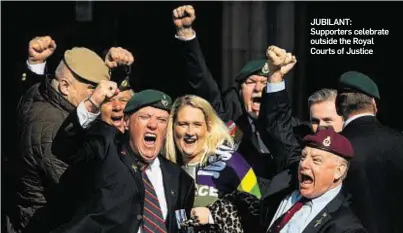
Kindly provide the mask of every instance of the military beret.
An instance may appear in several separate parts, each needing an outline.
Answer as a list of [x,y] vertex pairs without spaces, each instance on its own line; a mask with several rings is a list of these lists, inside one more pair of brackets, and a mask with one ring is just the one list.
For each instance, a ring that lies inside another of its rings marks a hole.
[[366,75],[359,72],[353,71],[348,71],[341,75],[339,81],[339,90],[340,92],[347,91],[351,91],[360,92],[370,96],[374,98],[380,99],[380,95],[379,92],[378,87],[374,81]]
[[129,81],[129,77],[128,75],[125,79],[120,82],[119,87],[118,87],[120,91],[124,91],[131,90],[132,88]]
[[150,90],[146,90],[139,92],[135,93],[131,98],[127,104],[124,110],[125,115],[126,114],[130,114],[144,107],[150,106],[164,110],[170,112],[170,110],[172,106],[172,101],[169,95],[168,95],[160,91],[148,89]]
[[267,76],[269,72],[267,61],[267,59],[257,59],[259,60],[254,60],[250,61],[244,65],[244,66],[241,70],[237,75],[235,79],[236,82],[240,84],[244,82],[249,76],[256,74],[256,75]]
[[346,159],[350,159],[353,158],[354,151],[350,142],[347,138],[335,132],[333,128],[320,128],[315,134],[311,134],[304,137],[303,142],[304,146],[308,146],[333,153]]
[[102,80],[110,80],[109,68],[105,64],[103,60],[94,52],[86,48],[80,47],[75,47],[70,50],[67,50],[64,54],[63,60],[65,64],[68,68],[73,74],[76,78],[85,80],[86,81],[97,84]]

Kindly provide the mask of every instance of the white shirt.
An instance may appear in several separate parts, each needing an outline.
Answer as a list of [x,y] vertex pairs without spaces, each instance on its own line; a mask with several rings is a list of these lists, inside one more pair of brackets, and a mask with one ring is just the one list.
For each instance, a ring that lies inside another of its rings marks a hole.
[[348,119],[344,122],[343,128],[345,128],[349,123],[358,118],[366,116],[372,116],[376,117],[375,116],[374,114],[366,113],[364,114],[359,114],[352,117]]
[[[298,211],[294,215],[286,225],[282,229],[279,233],[301,233],[306,227],[323,209],[327,204],[337,196],[341,189],[342,185],[340,185],[328,191],[324,194],[316,198],[309,201]],[[290,195],[285,198],[280,204],[274,216],[270,225],[271,226],[275,220],[281,216],[293,206],[302,197],[297,189]]]

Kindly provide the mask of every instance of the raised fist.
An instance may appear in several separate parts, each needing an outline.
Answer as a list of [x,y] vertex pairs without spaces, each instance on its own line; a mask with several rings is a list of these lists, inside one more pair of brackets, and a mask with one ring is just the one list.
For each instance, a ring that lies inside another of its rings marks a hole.
[[276,46],[269,46],[266,52],[266,55],[268,59],[269,70],[271,74],[278,72],[283,76],[286,74],[293,68],[297,61],[295,56],[290,53],[287,53],[286,50],[280,48]]
[[117,83],[112,81],[101,80],[91,95],[91,100],[96,104],[99,106],[101,106],[104,101],[109,98],[111,98],[119,93],[119,90],[117,86]]
[[127,50],[120,47],[112,47],[108,52],[105,58],[105,63],[110,69],[113,68],[114,68],[120,65],[125,65],[130,66],[134,61],[135,60],[132,54]]
[[47,59],[49,57],[53,54],[56,48],[56,44],[54,40],[49,36],[46,36],[42,37],[36,37],[29,42],[28,51],[29,56],[27,61],[31,64],[35,64],[44,63]]
[[183,28],[191,28],[192,24],[196,17],[195,15],[195,11],[193,7],[194,6],[188,5],[183,5],[185,6],[181,6],[173,10],[173,20],[174,24],[177,29],[177,30]]

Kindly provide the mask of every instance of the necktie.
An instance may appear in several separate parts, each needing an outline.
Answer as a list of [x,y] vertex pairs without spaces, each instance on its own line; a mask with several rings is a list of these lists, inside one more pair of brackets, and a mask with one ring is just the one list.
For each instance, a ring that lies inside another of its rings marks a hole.
[[287,224],[296,212],[302,208],[305,203],[309,201],[309,199],[303,197],[293,205],[290,209],[277,219],[274,221],[272,225],[267,232],[272,233],[279,233],[283,227]]
[[144,209],[143,214],[144,223],[143,226],[143,231],[147,233],[167,233],[167,231],[163,217],[159,201],[155,192],[155,190],[147,175],[145,171],[147,165],[139,162],[139,166],[141,169],[142,177],[144,185],[145,191]]

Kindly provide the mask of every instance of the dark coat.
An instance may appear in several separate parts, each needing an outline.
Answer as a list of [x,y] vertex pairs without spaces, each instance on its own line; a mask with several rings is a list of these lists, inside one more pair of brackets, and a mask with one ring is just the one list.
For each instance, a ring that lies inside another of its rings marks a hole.
[[403,209],[403,192],[400,186],[403,178],[403,134],[388,128],[379,123],[375,117],[371,116],[364,116],[352,121],[343,129],[342,134],[350,140],[354,150],[354,157],[351,162],[349,172],[345,182],[345,186],[352,196],[352,209],[370,233],[375,233],[388,232],[392,233],[403,232],[403,223],[400,216]]
[[[60,132],[66,135],[60,136],[54,144],[54,151],[60,155],[64,154],[64,158],[69,164],[73,172],[68,174],[75,174],[79,179],[75,179],[76,187],[79,191],[79,196],[75,203],[75,210],[69,222],[56,229],[52,232],[128,232],[137,232],[142,223],[144,195],[144,186],[140,171],[131,166],[136,163],[134,157],[127,153],[121,153],[122,149],[126,147],[128,141],[116,128],[101,121],[94,122],[83,137],[83,131],[77,123],[77,118],[72,115],[72,119],[76,119],[73,126],[66,124],[66,130]],[[168,232],[173,233],[178,231],[174,210],[185,209],[189,212],[193,205],[195,189],[193,179],[179,167],[163,157],[159,156],[165,189],[168,211],[166,223]],[[74,140],[81,148],[78,153],[72,153],[72,149],[67,149],[62,154],[63,141],[68,143],[70,148],[73,142],[64,140]]]
[[56,157],[51,151],[52,142],[59,128],[68,115],[74,110],[74,106],[55,90],[51,87],[50,78],[47,78],[28,89],[22,98],[18,107],[18,132],[19,142],[18,151],[15,157],[10,157],[10,166],[14,168],[13,180],[14,188],[10,208],[7,215],[10,219],[14,229],[17,231],[26,227],[37,210],[42,208],[46,203],[48,198],[54,191],[55,187],[58,183],[60,177],[68,166]]
[[[197,39],[187,41],[177,41],[183,58],[182,65],[192,93],[208,100],[224,122],[235,122],[238,127],[242,132],[243,135],[239,145],[238,150],[252,167],[258,177],[262,177],[270,180],[273,176],[287,167],[286,161],[288,161],[288,158],[274,158],[272,154],[264,150],[259,144],[256,134],[254,134],[246,112],[243,106],[242,99],[239,93],[239,86],[235,86],[229,90],[221,92],[216,82],[213,78],[207,66]],[[297,119],[293,119],[293,124],[300,126],[302,124]]]

